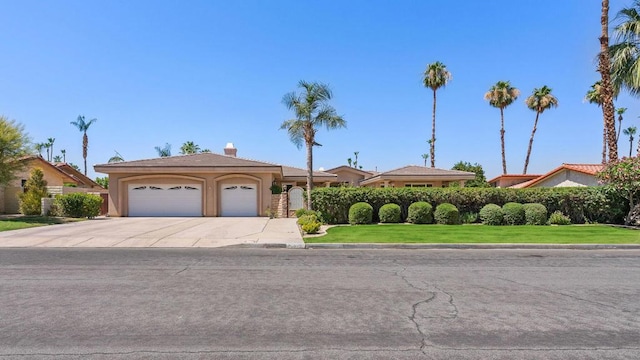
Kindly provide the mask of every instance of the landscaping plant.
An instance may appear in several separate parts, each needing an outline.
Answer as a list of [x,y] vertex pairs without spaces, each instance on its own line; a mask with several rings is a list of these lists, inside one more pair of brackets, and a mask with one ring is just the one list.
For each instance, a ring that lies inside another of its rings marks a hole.
[[437,224],[450,225],[456,225],[460,224],[459,212],[457,208],[452,204],[448,203],[444,203],[437,206],[434,212],[434,217]]
[[27,191],[19,194],[19,208],[21,213],[25,215],[41,215],[41,199],[49,196],[46,186],[47,186],[47,182],[44,178],[44,174],[41,168],[35,168],[31,171],[30,176],[25,185],[26,190]]
[[358,203],[354,204],[350,207],[349,212],[349,222],[351,225],[366,224],[371,224],[373,215],[373,207],[367,203],[363,202]]
[[480,211],[479,215],[481,220],[483,224],[488,225],[502,225],[504,222],[504,213],[502,208],[496,204],[486,204]]
[[401,209],[399,205],[395,204],[385,204],[380,208],[379,213],[380,223],[401,223]]
[[548,213],[546,208],[544,205],[537,203],[529,203],[523,205],[525,213],[525,225],[546,225],[547,221],[547,217]]
[[525,212],[524,208],[522,204],[513,202],[505,203],[502,208],[504,215],[504,223],[507,225],[523,225],[525,222]]
[[97,216],[100,214],[100,210],[103,200],[100,196],[92,194],[82,193],[70,193],[72,194],[61,195],[57,196],[55,202],[59,208],[63,216],[77,218],[92,218]]
[[555,211],[550,215],[549,220],[549,224],[556,225],[569,225],[572,223],[571,222],[570,218],[559,211]]
[[432,206],[426,202],[416,202],[409,205],[408,212],[407,221],[414,224],[429,224],[433,222]]

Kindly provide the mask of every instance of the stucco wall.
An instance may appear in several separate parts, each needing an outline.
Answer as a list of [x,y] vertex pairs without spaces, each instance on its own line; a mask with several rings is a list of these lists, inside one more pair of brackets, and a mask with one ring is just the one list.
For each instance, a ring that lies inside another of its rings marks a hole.
[[569,170],[562,170],[557,174],[538,183],[532,187],[548,187],[565,186],[568,181],[573,186],[595,186],[599,185],[595,176]]
[[142,184],[146,183],[167,184],[201,184],[203,193],[203,216],[219,216],[220,210],[220,187],[225,184],[234,183],[241,183],[254,184],[258,186],[258,214],[266,217],[266,210],[271,204],[271,194],[270,187],[273,181],[272,173],[253,174],[241,173],[233,174],[209,173],[156,174],[128,173],[130,174],[109,174],[109,216],[128,216],[128,184]]
[[360,180],[364,179],[364,176],[347,170],[338,170],[334,172],[337,176],[337,177],[336,181],[340,184],[348,183],[351,186],[357,187],[359,184]]

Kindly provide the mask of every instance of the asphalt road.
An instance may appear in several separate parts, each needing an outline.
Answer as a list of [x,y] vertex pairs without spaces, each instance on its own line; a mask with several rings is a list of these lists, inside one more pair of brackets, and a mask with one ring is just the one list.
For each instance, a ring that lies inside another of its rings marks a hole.
[[193,249],[0,249],[0,359],[434,359],[640,359],[640,250],[581,251],[565,250],[375,250]]

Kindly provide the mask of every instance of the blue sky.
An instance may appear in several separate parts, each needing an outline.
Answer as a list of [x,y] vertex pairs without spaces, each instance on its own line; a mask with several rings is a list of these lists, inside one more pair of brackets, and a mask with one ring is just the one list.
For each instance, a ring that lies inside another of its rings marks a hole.
[[[520,98],[505,111],[507,165],[510,173],[521,173],[535,113],[525,107],[524,100],[535,87],[551,86],[561,105],[541,115],[528,173],[544,173],[563,163],[599,163],[602,144],[602,114],[599,108],[584,101],[585,92],[598,78],[595,57],[599,48],[600,0],[384,1],[369,0],[329,1],[272,0],[204,1],[11,1],[1,0],[3,29],[0,33],[0,113],[23,124],[35,143],[55,136],[55,153],[67,149],[67,161],[82,165],[81,133],[69,124],[80,114],[99,120],[90,128],[88,164],[104,163],[117,151],[127,160],[157,157],[154,147],[170,143],[175,155],[186,140],[220,153],[227,142],[233,142],[242,157],[305,168],[305,149],[298,150],[278,126],[293,115],[280,103],[284,94],[295,90],[299,79],[329,83],[334,93],[332,104],[348,123],[347,129],[319,132],[316,140],[324,146],[314,149],[314,168],[341,166],[357,150],[364,169],[388,170],[410,164],[423,164],[421,154],[427,153],[431,129],[432,92],[422,86],[421,77],[427,64],[438,60],[446,64],[454,79],[438,95],[436,167],[449,168],[459,160],[481,163],[489,179],[501,173],[499,110],[489,106],[482,96],[498,80],[508,80],[523,92]],[[628,108],[622,127],[640,126],[638,101],[622,93],[615,106]],[[631,1],[611,1],[611,18]],[[621,154],[628,153],[628,139],[621,136]]]

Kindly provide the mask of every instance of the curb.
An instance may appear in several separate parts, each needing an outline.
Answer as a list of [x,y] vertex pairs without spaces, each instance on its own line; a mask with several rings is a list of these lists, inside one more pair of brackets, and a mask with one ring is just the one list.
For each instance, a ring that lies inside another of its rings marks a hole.
[[306,244],[296,243],[265,243],[261,244],[243,244],[232,247],[249,248],[262,248],[301,249],[392,249],[414,250],[427,249],[435,250],[440,249],[462,250],[469,249],[519,249],[524,250],[528,249],[541,250],[640,250],[640,244],[407,244],[352,243],[310,243]]

